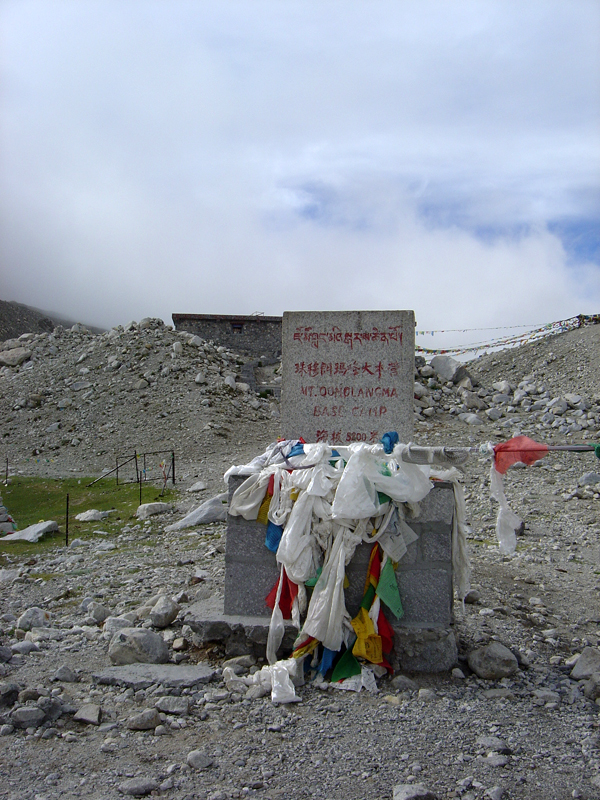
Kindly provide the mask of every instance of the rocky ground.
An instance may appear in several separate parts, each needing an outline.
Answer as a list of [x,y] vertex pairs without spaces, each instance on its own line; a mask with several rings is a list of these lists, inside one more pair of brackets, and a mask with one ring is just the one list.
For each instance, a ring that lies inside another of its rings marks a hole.
[[[489,499],[489,459],[474,455],[465,474],[474,591],[468,604],[454,606],[460,657],[453,674],[397,676],[380,680],[378,693],[355,693],[310,683],[298,689],[302,702],[280,707],[223,679],[225,656],[217,647],[199,650],[190,645],[185,624],[186,607],[194,601],[222,594],[225,527],[221,522],[180,532],[165,532],[174,515],[126,524],[115,538],[101,535],[102,523],[89,523],[98,534],[78,546],[42,548],[33,556],[4,555],[0,568],[0,798],[116,798],[124,795],[223,800],[242,797],[347,799],[427,797],[448,798],[600,798],[600,741],[595,681],[580,678],[600,668],[599,498],[595,455],[552,454],[531,467],[510,469],[505,482],[508,499],[526,523],[515,556],[500,556],[494,536],[496,506]],[[114,465],[115,454],[166,449],[176,451],[180,515],[198,501],[183,491],[200,478],[208,485],[201,499],[223,490],[223,469],[259,453],[278,433],[278,405],[273,396],[258,397],[241,359],[223,348],[171,330],[155,319],[96,335],[80,328],[24,336],[0,346],[0,373],[0,452],[14,473],[49,475],[96,475]],[[590,326],[514,350],[487,355],[467,365],[469,375],[447,381],[429,365],[419,365],[415,386],[415,439],[422,444],[478,444],[524,433],[549,443],[597,441],[600,425],[599,326]],[[114,684],[101,683],[113,634],[124,623],[157,636],[171,661],[197,670],[177,685],[159,670],[142,680],[125,669]],[[504,644],[518,657],[519,671],[502,679],[483,679],[469,668],[468,654],[495,641]],[[231,665],[243,677],[262,666],[243,659]]]

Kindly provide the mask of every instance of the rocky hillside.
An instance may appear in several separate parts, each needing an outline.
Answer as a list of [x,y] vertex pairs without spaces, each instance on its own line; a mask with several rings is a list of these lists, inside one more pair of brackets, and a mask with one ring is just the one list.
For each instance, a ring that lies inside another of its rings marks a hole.
[[[75,323],[59,315],[38,309],[11,301],[0,300],[0,340],[15,338],[24,333],[35,332],[52,332],[55,326],[59,324],[69,328]],[[93,332],[102,332],[100,328],[89,327]]]
[[147,319],[97,335],[78,324],[67,330],[59,326],[53,332],[29,333],[1,345],[0,366],[0,455],[25,471],[45,471],[47,475],[71,469],[94,475],[115,466],[115,457],[140,452],[175,450],[178,463],[197,465],[218,452],[220,466],[255,452],[256,444],[248,445],[248,440],[277,437],[278,404],[276,400],[258,396],[243,379],[243,361],[234,353],[186,333],[173,330],[158,319]]

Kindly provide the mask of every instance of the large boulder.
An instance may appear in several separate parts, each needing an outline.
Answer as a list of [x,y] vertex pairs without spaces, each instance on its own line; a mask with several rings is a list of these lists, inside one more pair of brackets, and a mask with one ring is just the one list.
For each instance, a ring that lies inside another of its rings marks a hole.
[[466,368],[462,363],[447,355],[440,355],[435,357],[431,360],[430,365],[435,371],[437,375],[445,381],[450,381],[455,384],[457,384],[466,377],[470,377]]
[[600,672],[600,650],[592,647],[585,647],[570,673],[570,677],[574,680],[589,680],[594,673]]
[[156,664],[167,663],[169,659],[169,649],[161,636],[144,628],[125,628],[116,632],[110,642],[108,654],[113,665],[121,665],[139,663],[151,663]]
[[0,352],[0,366],[14,367],[19,365],[30,358],[33,352],[23,347],[16,347],[16,348]]
[[512,675],[518,670],[518,663],[517,659],[511,651],[503,645],[498,642],[494,642],[484,647],[471,651],[468,657],[468,662],[469,666],[478,677],[488,680],[495,680]]

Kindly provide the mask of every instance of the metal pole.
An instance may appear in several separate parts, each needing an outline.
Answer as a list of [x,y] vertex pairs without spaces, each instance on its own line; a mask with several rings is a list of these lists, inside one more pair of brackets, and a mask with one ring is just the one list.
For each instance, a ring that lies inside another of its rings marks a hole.
[[68,548],[69,540],[69,495],[67,492],[66,499],[66,519],[65,528],[66,532],[65,537],[65,544]]
[[6,460],[6,473],[5,482],[8,486],[9,468],[9,459],[7,455]]
[[137,451],[134,451],[135,464],[136,470],[136,481],[138,481],[140,480],[139,476],[138,463],[138,458]]
[[172,458],[172,483],[174,487],[175,485],[175,456],[174,451],[171,452]]
[[115,467],[116,475],[116,484],[118,487],[119,483],[119,460],[117,455],[116,458],[116,469]]
[[139,504],[141,507],[142,503],[142,477],[141,472],[138,473],[139,491]]

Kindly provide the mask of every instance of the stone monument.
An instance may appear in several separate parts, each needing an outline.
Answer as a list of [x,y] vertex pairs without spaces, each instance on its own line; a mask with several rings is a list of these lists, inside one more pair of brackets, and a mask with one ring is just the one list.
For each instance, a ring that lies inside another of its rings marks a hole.
[[[414,381],[414,315],[412,311],[290,312],[283,316],[283,341],[282,432],[285,438],[304,438],[307,442],[328,441],[331,445],[355,442],[376,443],[386,431],[396,430],[404,443],[412,440]],[[419,540],[411,544],[396,573],[405,616],[397,620],[388,609],[388,617],[396,633],[392,665],[398,669],[430,672],[448,669],[455,663],[457,653],[455,637],[451,629],[453,596],[451,546],[454,505],[452,484],[438,482],[421,503],[420,517],[410,523]],[[265,525],[229,515],[226,550],[224,612],[201,619],[192,607],[186,620],[201,642],[221,640],[231,656],[252,650],[256,655],[264,653],[271,613],[264,600],[280,574],[274,554],[265,547]],[[351,616],[357,612],[363,592],[370,551],[369,544],[360,544],[345,571],[350,584],[346,592],[346,605]],[[229,488],[230,496],[245,478],[231,477]],[[291,645],[296,630],[290,627],[283,647]]]
[[401,441],[408,442],[413,438],[414,353],[414,313],[410,311],[346,311],[342,312],[285,312],[283,316],[282,349],[282,433],[285,438],[303,438],[308,442],[325,441],[333,445],[357,442],[376,443],[386,431],[397,430]]

